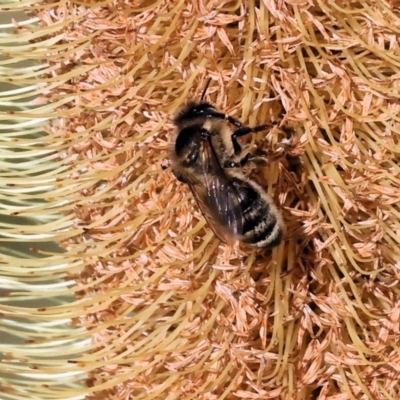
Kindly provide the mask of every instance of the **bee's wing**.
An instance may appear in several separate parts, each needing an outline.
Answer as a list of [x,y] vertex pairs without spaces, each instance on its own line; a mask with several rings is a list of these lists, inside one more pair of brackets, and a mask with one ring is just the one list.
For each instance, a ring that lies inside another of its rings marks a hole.
[[207,221],[218,238],[225,243],[233,244],[242,234],[243,226],[243,217],[239,201],[239,197],[236,189],[222,168],[216,155],[211,142],[211,138],[202,140],[203,148],[201,152],[204,184],[197,183],[190,186],[194,196],[199,206]]

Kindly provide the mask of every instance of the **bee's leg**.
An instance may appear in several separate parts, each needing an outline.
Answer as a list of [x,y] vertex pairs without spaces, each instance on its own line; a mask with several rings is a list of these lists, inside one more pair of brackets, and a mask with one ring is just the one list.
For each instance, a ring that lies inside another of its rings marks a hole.
[[249,152],[242,158],[238,161],[233,161],[229,160],[225,161],[224,166],[224,168],[239,168],[244,166],[249,161],[257,157],[253,154]]
[[234,118],[228,115],[225,115],[225,119],[227,119],[230,124],[231,122],[231,124],[236,126],[236,127],[240,128],[244,125],[241,122]]
[[269,128],[269,125],[260,125],[253,127],[243,126],[234,131],[231,137],[235,153],[235,155],[239,155],[241,151],[241,147],[238,142],[237,138],[251,133],[255,133]]

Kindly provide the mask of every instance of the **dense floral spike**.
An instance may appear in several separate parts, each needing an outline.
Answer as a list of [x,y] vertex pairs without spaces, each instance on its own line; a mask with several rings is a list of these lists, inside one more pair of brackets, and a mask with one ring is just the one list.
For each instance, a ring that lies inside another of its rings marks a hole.
[[[0,217],[2,236],[14,243],[25,241],[33,245],[28,254],[2,250],[1,277],[7,296],[2,298],[2,330],[37,343],[16,346],[1,363],[2,372],[13,378],[1,382],[2,399],[29,398],[64,399],[86,394],[88,399],[220,400],[247,399],[396,399],[400,397],[399,371],[400,237],[399,96],[399,9],[396,1],[276,1],[112,1],[96,2],[12,2],[2,7],[34,13],[30,24],[11,22],[10,40],[2,40],[0,51],[16,63],[26,58],[44,62],[39,67],[9,66],[8,61],[1,61],[1,81],[29,87],[26,91],[4,92],[2,107],[19,100],[19,106],[8,115],[11,129],[1,136],[1,215],[19,217],[18,227]],[[282,207],[287,230],[287,240],[269,255],[244,246],[222,246],[205,223],[186,187],[175,180],[166,162],[173,129],[170,118],[187,98],[198,98],[207,77],[213,78],[205,100],[250,125],[279,122],[268,134],[258,133],[256,141],[269,155],[269,164],[248,170]],[[32,299],[42,299],[75,293],[77,300],[45,308],[32,308]],[[67,253],[41,255],[46,239],[61,242]],[[46,136],[38,138],[34,123],[50,118]],[[75,386],[86,372],[88,389]],[[69,280],[61,286],[51,280],[64,276]],[[26,321],[38,324],[34,335]],[[25,109],[33,95],[33,110]],[[76,328],[64,327],[71,318]],[[23,150],[26,157],[13,163]],[[11,351],[8,345],[0,347],[1,352]],[[22,318],[21,325],[10,318]]]

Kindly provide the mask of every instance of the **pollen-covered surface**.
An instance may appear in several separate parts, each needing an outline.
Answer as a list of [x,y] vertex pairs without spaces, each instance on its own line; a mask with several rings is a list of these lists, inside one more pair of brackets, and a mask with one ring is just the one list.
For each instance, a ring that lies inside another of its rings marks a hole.
[[[161,399],[166,400],[283,399],[399,399],[400,335],[400,249],[400,169],[399,164],[400,10],[396,1],[275,1],[180,1],[161,0],[152,2],[34,3],[43,34],[34,41],[49,65],[46,72],[47,88],[35,102],[56,104],[55,118],[48,128],[49,146],[58,147],[63,167],[55,173],[68,205],[63,211],[73,217],[78,236],[63,243],[74,263],[75,277],[80,287],[78,294],[84,301],[75,324],[86,326],[92,344],[81,358],[72,361],[88,372],[88,399]],[[252,148],[257,145],[268,154],[268,164],[246,171],[267,189],[282,212],[287,228],[285,242],[269,254],[242,245],[228,246],[220,243],[206,224],[188,188],[174,179],[167,160],[173,136],[171,117],[186,99],[198,98],[208,77],[213,78],[206,98],[222,110],[250,125],[278,122],[278,126],[241,142]]]

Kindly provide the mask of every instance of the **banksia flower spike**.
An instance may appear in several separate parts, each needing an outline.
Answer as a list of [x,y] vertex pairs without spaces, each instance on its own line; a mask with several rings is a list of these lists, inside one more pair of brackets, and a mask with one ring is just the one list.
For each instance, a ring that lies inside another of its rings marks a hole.
[[[185,1],[11,2],[1,4],[0,75],[2,87],[0,137],[0,279],[1,283],[0,330],[0,398],[7,400],[27,398],[45,400],[87,399],[198,400],[270,399],[396,399],[400,397],[399,375],[400,262],[399,71],[400,6],[394,1],[204,1]],[[173,136],[172,116],[186,100],[199,97],[207,79],[212,78],[206,99],[247,125],[271,124],[271,129],[241,140],[242,145],[261,148],[269,162],[245,171],[270,193],[282,213],[287,228],[284,242],[269,253],[240,244],[224,245],[213,234],[185,185],[178,182],[171,172],[168,158]]]

